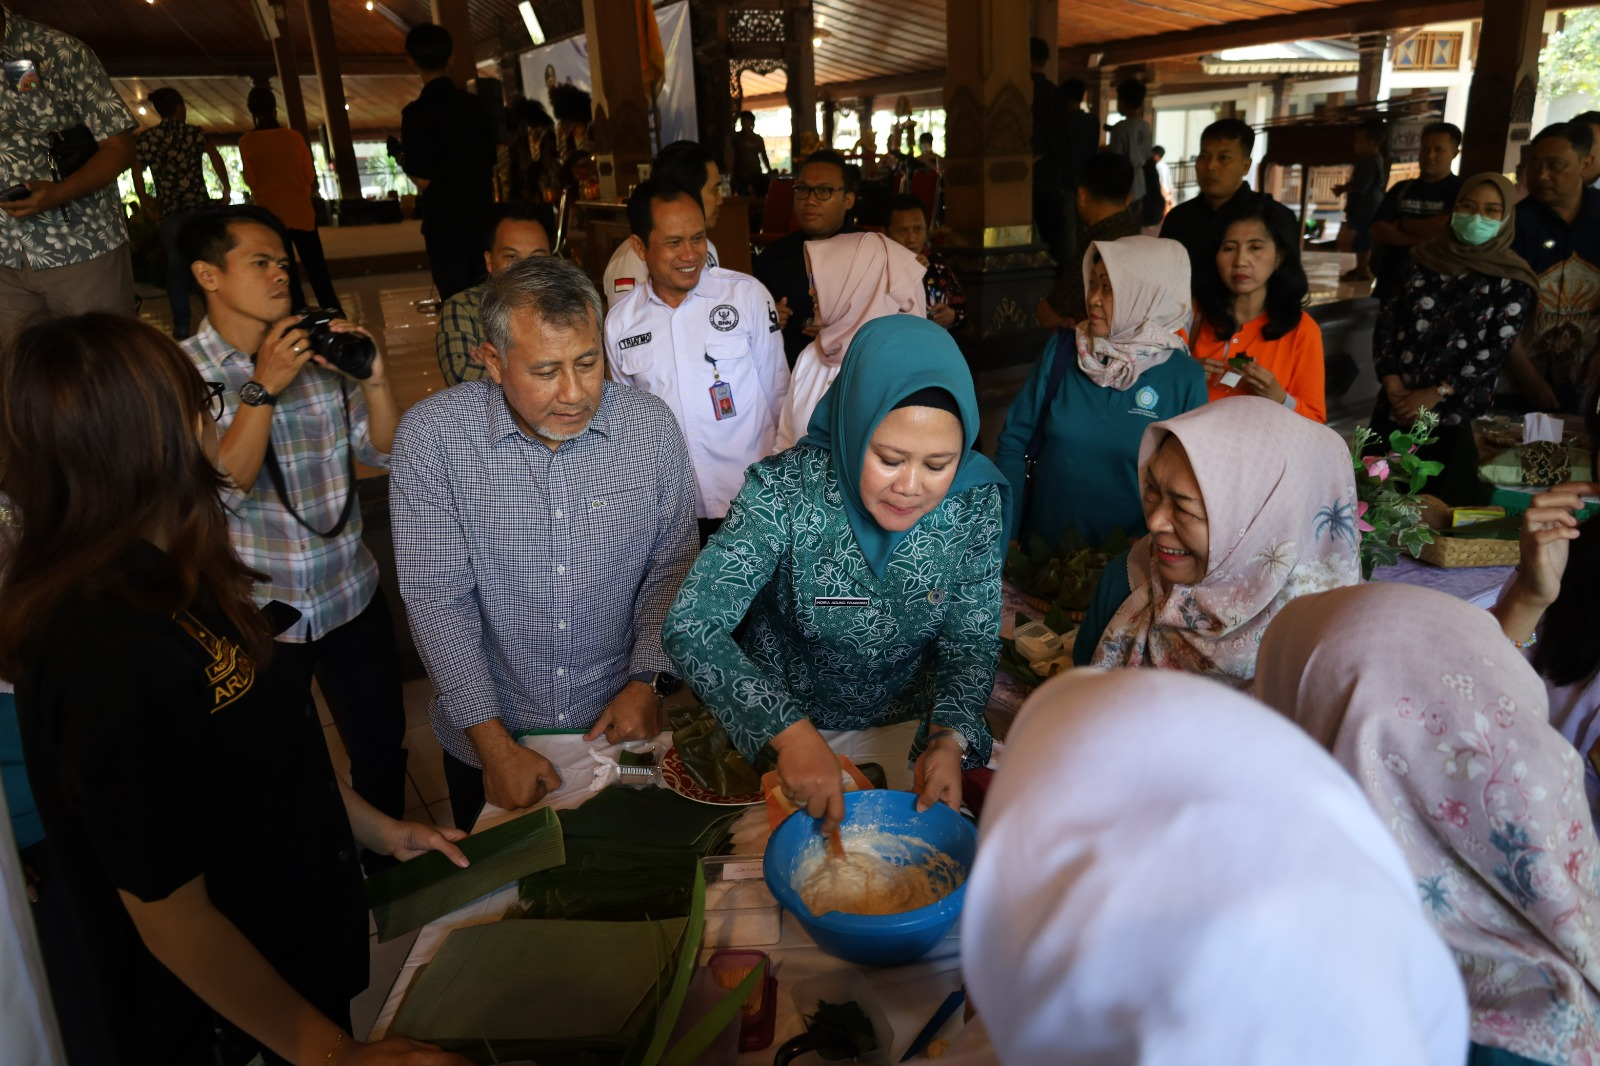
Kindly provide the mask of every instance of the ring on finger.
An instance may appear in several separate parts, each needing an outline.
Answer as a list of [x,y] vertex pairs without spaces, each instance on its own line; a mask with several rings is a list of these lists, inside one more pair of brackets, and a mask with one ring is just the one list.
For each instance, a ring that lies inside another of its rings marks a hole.
[[292,351],[297,354],[301,353],[303,347],[299,344],[292,345]]

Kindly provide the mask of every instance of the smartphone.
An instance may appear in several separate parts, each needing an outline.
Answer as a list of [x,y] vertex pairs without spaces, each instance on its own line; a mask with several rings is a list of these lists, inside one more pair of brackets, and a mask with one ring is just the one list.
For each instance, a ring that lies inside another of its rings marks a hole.
[[25,184],[17,184],[0,192],[0,202],[17,202],[28,198],[32,194]]

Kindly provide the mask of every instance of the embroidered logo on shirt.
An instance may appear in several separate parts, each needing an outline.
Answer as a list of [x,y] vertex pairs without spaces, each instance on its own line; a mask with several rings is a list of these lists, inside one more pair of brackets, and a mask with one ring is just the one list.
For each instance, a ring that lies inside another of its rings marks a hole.
[[635,285],[635,279],[620,277],[614,280],[614,293],[627,293],[631,292]]
[[618,342],[619,349],[624,350],[643,344],[649,343],[652,338],[652,332],[647,332],[630,337],[624,338]]
[[255,664],[239,647],[227,639],[212,633],[191,615],[184,613],[176,616],[175,620],[182,629],[198,643],[211,659],[206,668],[207,682],[212,686],[213,714],[236,701],[251,689],[255,676]]
[[769,333],[776,332],[780,330],[779,318],[774,307],[769,305]]
[[1129,409],[1129,413],[1153,417],[1158,417],[1154,409],[1159,400],[1159,393],[1153,388],[1147,385],[1137,390],[1133,397],[1136,407]]
[[832,596],[820,596],[814,598],[814,607],[869,607],[872,601],[867,597]]
[[740,317],[736,308],[728,304],[722,304],[713,308],[709,316],[710,325],[715,329],[722,332],[732,331],[738,326]]

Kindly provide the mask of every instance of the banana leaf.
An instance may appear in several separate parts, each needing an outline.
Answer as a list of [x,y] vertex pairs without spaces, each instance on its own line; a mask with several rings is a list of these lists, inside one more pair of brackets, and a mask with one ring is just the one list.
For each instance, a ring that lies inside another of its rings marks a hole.
[[608,1050],[613,1061],[646,1034],[656,988],[682,965],[681,946],[687,946],[688,920],[673,919],[663,922],[516,921],[453,930],[430,963],[419,972],[397,1014],[390,1034],[428,1041],[475,1057],[531,1054],[543,1063],[542,1050]]
[[629,921],[687,916],[692,901],[694,873],[700,858],[686,849],[656,847],[574,836],[567,841],[567,862],[562,866],[534,873],[520,880],[518,901],[508,909],[507,918],[566,919]]
[[726,732],[709,711],[702,706],[677,708],[670,714],[669,723],[673,732],[673,742],[689,773],[698,784],[723,796],[747,795],[761,791],[760,776],[756,770],[732,744]]
[[767,961],[763,960],[723,999],[692,1026],[661,1060],[660,1066],[692,1066],[737,1016],[766,973]]
[[688,848],[700,855],[713,854],[726,838],[728,827],[746,808],[724,807],[693,802],[663,788],[633,790],[608,788],[579,807],[559,812],[565,837],[595,837],[650,846]]
[[438,852],[431,852],[393,867],[366,880],[366,890],[381,943],[422,926],[468,902],[531,873],[559,866],[565,862],[562,827],[554,812],[545,807],[464,839],[458,845],[471,865],[460,869]]

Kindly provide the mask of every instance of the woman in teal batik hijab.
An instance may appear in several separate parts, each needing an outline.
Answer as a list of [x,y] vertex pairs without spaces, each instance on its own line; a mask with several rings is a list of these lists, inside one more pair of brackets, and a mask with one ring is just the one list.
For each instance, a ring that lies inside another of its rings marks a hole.
[[664,625],[664,643],[683,676],[752,764],[775,759],[785,794],[831,828],[843,815],[837,753],[882,763],[891,787],[916,789],[924,807],[940,801],[960,806],[960,768],[985,765],[993,742],[983,716],[997,661],[1007,482],[990,461],[973,450],[980,420],[970,372],[947,331],[920,317],[898,315],[868,322],[853,339],[838,377],[813,413],[808,433],[793,449],[753,464],[721,530],[708,543],[685,581]]

